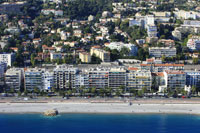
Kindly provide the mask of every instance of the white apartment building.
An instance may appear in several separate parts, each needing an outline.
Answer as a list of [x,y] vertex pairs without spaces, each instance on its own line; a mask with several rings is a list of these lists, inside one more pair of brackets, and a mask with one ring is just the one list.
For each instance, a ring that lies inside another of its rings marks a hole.
[[150,48],[149,49],[149,55],[152,57],[161,58],[162,56],[169,57],[175,57],[176,55],[176,48],[174,47],[170,48],[172,47],[152,47]]
[[175,71],[168,70],[164,71],[164,77],[165,81],[166,85],[165,83],[166,88],[175,89],[184,89],[186,81],[186,76],[184,72],[182,71]]
[[193,36],[193,37],[189,39],[187,43],[187,47],[191,50],[199,50],[200,48],[200,36]]
[[63,11],[62,10],[48,9],[42,9],[42,11],[41,12],[45,15],[50,15],[48,14],[52,13],[56,16],[63,16]]
[[22,84],[23,76],[24,72],[23,69],[19,68],[10,68],[12,69],[8,69],[5,74],[5,83],[9,90],[10,89],[20,90],[20,88]]
[[146,25],[155,25],[155,19],[153,15],[147,15],[146,18]]
[[178,18],[179,19],[194,19],[194,20],[200,17],[200,13],[192,11],[187,11],[182,10],[173,12],[174,13],[174,17]]
[[0,62],[6,63],[8,67],[9,66],[13,66],[12,65],[14,59],[14,55],[16,54],[12,53],[4,53],[0,54]]
[[6,64],[4,63],[0,63],[0,86],[3,86],[4,84],[4,73],[6,69]]
[[127,44],[126,44],[122,42],[112,42],[109,44],[105,46],[111,49],[111,50],[116,49],[119,51],[121,51],[123,47],[124,48],[128,48],[130,51],[130,53],[129,54],[133,56],[136,56],[138,51],[138,47],[134,44],[129,44],[131,43]]
[[32,69],[30,68],[26,71],[25,72],[24,76],[25,80],[25,84],[24,82],[25,86],[25,89],[31,91],[35,89],[36,88],[40,89],[41,91],[43,88],[43,79],[42,81],[43,77],[43,74],[45,70],[46,69],[42,69],[34,68]]
[[53,70],[54,74],[54,86],[55,88],[64,90],[68,89],[75,88],[76,80],[75,81],[76,77],[76,76],[78,72],[78,68],[73,67],[73,66],[64,65],[60,65],[58,66]]
[[51,91],[52,87],[53,89],[54,83],[54,76],[53,72],[45,71],[42,75],[43,84],[43,88],[42,89],[46,91]]
[[141,90],[142,88],[146,88],[147,90],[151,90],[152,78],[151,73],[150,71],[140,70],[136,68],[129,68],[129,72],[127,74],[127,87],[128,89],[132,89]]
[[64,53],[57,53],[51,52],[50,55],[50,60],[52,61],[58,59],[62,59],[68,54]]

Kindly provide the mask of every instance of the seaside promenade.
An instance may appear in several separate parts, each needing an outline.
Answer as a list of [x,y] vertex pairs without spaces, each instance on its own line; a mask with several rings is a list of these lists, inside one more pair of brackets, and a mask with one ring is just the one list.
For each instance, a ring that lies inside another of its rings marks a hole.
[[[46,110],[51,109],[56,109],[61,113],[161,113],[166,114],[164,113],[191,114],[200,114],[200,99],[138,99],[134,100],[124,99],[102,99],[104,98],[98,99],[71,99],[67,100],[55,99],[48,98],[50,99],[45,99],[29,100],[25,101],[23,100],[5,99],[1,99],[0,102],[0,113],[42,113]],[[129,103],[131,102],[132,104]]]

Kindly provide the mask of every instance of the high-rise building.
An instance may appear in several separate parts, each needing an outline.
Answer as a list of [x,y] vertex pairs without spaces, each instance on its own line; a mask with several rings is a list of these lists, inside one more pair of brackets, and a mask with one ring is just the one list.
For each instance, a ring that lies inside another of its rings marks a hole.
[[150,71],[140,70],[137,68],[129,68],[129,70],[127,74],[127,87],[128,89],[132,89],[141,90],[143,88],[147,88],[145,89],[149,90],[151,89],[152,81],[152,76]]
[[186,76],[184,72],[182,71],[173,71],[168,70],[164,71],[164,77],[166,85],[166,88],[173,89],[184,89],[185,85]]
[[8,69],[5,74],[5,78],[6,88],[10,89],[19,90],[20,90],[22,84],[23,76],[23,69],[19,68],[10,68],[12,69]]
[[8,67],[9,66],[12,66],[12,64],[14,60],[14,55],[16,54],[12,53],[4,53],[0,54],[0,62],[6,63]]
[[190,87],[194,86],[199,88],[200,86],[200,72],[198,71],[185,71],[186,75],[186,85],[188,86],[192,86]]
[[36,69],[28,69],[27,72],[26,70],[24,75],[25,79],[25,89],[31,91],[35,89],[36,88],[40,90],[44,89],[43,88],[43,79],[42,81],[43,77],[43,74],[45,70],[44,69],[40,69],[34,68]]
[[52,87],[53,89],[54,83],[54,76],[53,72],[46,71],[42,74],[43,88],[42,89],[46,91],[51,91]]
[[2,63],[4,62],[0,63],[0,86],[3,86],[4,84],[4,73],[6,69],[6,63]]
[[56,66],[58,67],[53,70],[54,74],[54,87],[57,89],[61,89],[63,90],[75,88],[76,75],[78,74],[78,68],[72,67],[74,66],[61,65],[60,66]]
[[111,68],[108,75],[108,86],[113,89],[118,89],[118,88],[123,86],[124,87],[126,88],[126,69],[122,68]]
[[94,87],[98,89],[99,89],[103,88],[108,87],[108,82],[109,68],[91,68],[88,70],[89,78],[89,87]]

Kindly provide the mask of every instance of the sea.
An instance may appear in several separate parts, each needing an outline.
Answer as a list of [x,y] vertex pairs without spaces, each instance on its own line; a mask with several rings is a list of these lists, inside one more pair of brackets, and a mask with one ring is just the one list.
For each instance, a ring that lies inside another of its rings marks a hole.
[[55,117],[47,117],[40,114],[0,114],[0,133],[200,133],[200,116],[196,115],[188,115],[166,114],[62,114]]

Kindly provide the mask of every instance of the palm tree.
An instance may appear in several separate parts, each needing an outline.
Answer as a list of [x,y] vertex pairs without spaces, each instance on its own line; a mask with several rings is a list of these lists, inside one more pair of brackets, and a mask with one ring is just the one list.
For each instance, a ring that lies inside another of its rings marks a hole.
[[33,89],[34,93],[39,94],[40,90],[39,91],[38,87],[34,87],[34,91]]
[[192,89],[192,94],[196,94],[197,90],[198,89],[194,86],[192,86],[191,91]]
[[112,95],[112,88],[108,87],[105,88],[106,94],[106,95],[111,97]]
[[92,88],[90,89],[92,90],[90,90],[93,95],[96,96],[96,88],[94,87]]
[[82,85],[79,89],[80,92],[79,92],[82,97],[83,94],[83,90],[86,88],[83,86]]
[[101,88],[99,91],[99,95],[103,97],[105,93],[105,90]]

